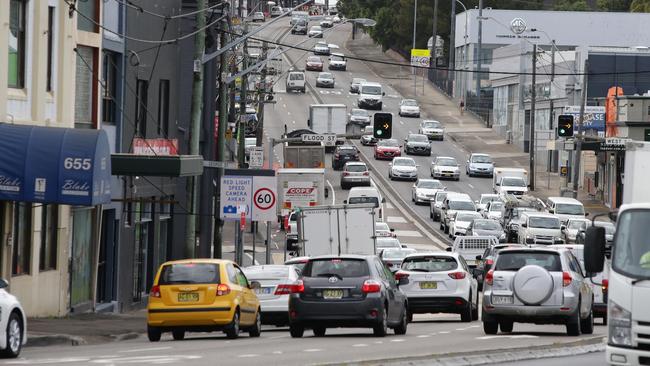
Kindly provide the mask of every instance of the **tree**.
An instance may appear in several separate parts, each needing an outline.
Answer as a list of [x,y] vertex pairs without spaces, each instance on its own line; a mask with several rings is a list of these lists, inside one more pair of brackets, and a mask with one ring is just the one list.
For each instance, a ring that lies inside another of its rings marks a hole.
[[587,4],[586,0],[557,0],[554,6],[554,10],[559,11],[586,11],[591,10]]
[[630,11],[633,12],[650,12],[650,0],[633,0],[630,6]]

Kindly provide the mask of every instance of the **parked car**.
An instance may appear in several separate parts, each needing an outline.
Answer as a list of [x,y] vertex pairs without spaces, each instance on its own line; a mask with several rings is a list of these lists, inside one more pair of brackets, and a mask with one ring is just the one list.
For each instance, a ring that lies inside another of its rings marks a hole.
[[476,264],[475,275],[479,286],[479,290],[483,290],[483,283],[485,276],[492,266],[496,257],[497,253],[501,250],[505,248],[525,248],[526,246],[519,244],[507,243],[490,246],[486,248],[483,254],[476,257]]
[[414,154],[429,156],[431,155],[431,145],[426,135],[420,134],[408,134],[407,138],[405,139],[405,143],[404,147],[406,154]]
[[446,189],[442,183],[438,180],[430,179],[418,179],[414,184],[412,188],[412,192],[411,196],[412,200],[415,204],[422,203],[430,203],[434,199],[436,192]]
[[344,166],[341,174],[340,183],[342,189],[348,189],[354,186],[371,186],[369,170],[365,163],[361,162],[347,162]]
[[379,255],[383,263],[388,267],[391,272],[396,272],[400,269],[403,259],[408,255],[416,253],[416,249],[406,248],[387,248],[383,249]]
[[466,174],[471,177],[476,176],[482,176],[493,177],[494,165],[490,155],[486,154],[472,153],[469,158],[467,162],[466,169]]
[[399,105],[399,113],[398,111],[399,116],[406,116],[418,118],[420,117],[420,109],[419,105],[417,101],[413,99],[402,99]]
[[519,242],[523,244],[563,244],[564,242],[562,235],[562,225],[559,217],[552,214],[539,212],[523,212],[518,234]]
[[564,241],[568,244],[571,243],[576,243],[577,236],[580,231],[586,230],[586,227],[591,226],[591,220],[584,218],[580,218],[576,219],[569,219],[562,231]]
[[500,200],[500,196],[497,194],[481,194],[479,200],[475,201],[477,208],[478,211],[484,211],[486,208],[488,203],[492,201]]
[[353,78],[350,85],[350,90],[349,88],[350,93],[358,94],[360,85],[366,82],[366,80],[362,78]]
[[293,266],[289,265],[259,265],[243,268],[243,271],[249,281],[256,281],[260,283],[260,287],[256,288],[254,291],[260,301],[261,319],[262,324],[281,326],[289,325],[288,302],[291,288],[300,276],[300,272]]
[[388,224],[383,222],[376,222],[375,225],[375,236],[378,238],[395,238],[396,236],[394,232],[394,229],[390,228]]
[[439,221],[441,217],[442,207],[444,204],[446,197],[448,193],[455,193],[453,192],[441,191],[437,191],[434,196],[430,203],[430,217],[434,222]]
[[327,328],[350,327],[372,327],[374,336],[381,337],[387,335],[387,328],[391,327],[396,334],[405,334],[408,326],[406,297],[400,290],[392,274],[376,256],[345,255],[343,256],[322,256],[311,259],[304,268],[302,277],[293,289],[289,302],[290,320],[290,335],[295,338],[303,336],[305,328],[311,328],[315,336],[324,336]]
[[593,334],[593,292],[583,274],[579,263],[569,249],[547,248],[513,248],[503,249],[498,253],[493,266],[487,273],[484,280],[482,317],[484,333],[489,335],[496,334],[499,329],[506,333],[512,332],[514,322],[542,324],[565,324],[568,335]]
[[323,87],[334,88],[335,84],[335,79],[332,73],[326,72],[320,72],[316,80],[316,87]]
[[412,314],[429,313],[453,313],[460,314],[462,322],[470,322],[478,319],[479,302],[478,298],[479,294],[477,281],[472,275],[468,266],[465,261],[458,253],[438,252],[416,253],[404,258],[400,270],[394,275],[400,284],[400,289],[406,296],[408,300],[409,320],[412,320]]
[[306,61],[306,67],[305,67],[307,71],[322,71],[323,69],[323,62],[321,58],[317,56],[309,56]]
[[334,170],[338,170],[342,168],[347,162],[352,161],[360,161],[359,152],[354,145],[340,145],[336,147],[336,148],[332,157],[332,166]]
[[370,125],[364,128],[363,133],[360,139],[361,144],[365,146],[372,146],[376,145],[377,141],[377,140],[374,136],[374,127]]
[[[223,331],[229,339],[236,339],[242,330],[248,331],[251,337],[259,337],[261,333],[261,324],[260,303],[254,291],[260,286],[260,282],[249,282],[239,266],[230,260],[214,259],[188,259],[166,262],[161,265],[151,287],[147,308],[147,335],[151,342],[159,341],[163,332],[171,332],[175,340],[183,340],[187,331]],[[222,311],[213,311],[214,308],[225,309]]]
[[482,219],[481,214],[475,211],[472,212],[468,211],[457,211],[455,215],[450,215],[449,226],[449,237],[453,239],[457,236],[462,236],[466,235],[467,230],[471,223],[476,219]]
[[387,160],[391,160],[395,157],[401,156],[401,147],[398,142],[394,139],[384,139],[378,141],[375,146],[374,151],[374,158],[378,160],[380,159]]
[[329,60],[328,68],[331,70],[335,70],[346,71],[347,67],[347,63],[346,58],[343,54],[337,53],[331,53]]
[[18,357],[27,341],[27,319],[26,314],[21,305],[18,299],[7,291],[9,284],[6,280],[0,278],[0,327],[3,331],[0,334],[0,343],[4,345],[4,349],[0,349],[0,357],[5,358],[14,358]]
[[363,109],[356,108],[352,108],[349,115],[349,123],[360,124],[358,125],[366,126],[370,125],[371,121],[370,115],[367,110]]
[[[596,226],[601,226],[605,228],[605,233],[606,243],[609,247],[612,245],[614,236],[616,229],[615,225],[613,223],[601,221],[595,221],[594,224]],[[581,244],[585,244],[586,227],[578,232],[576,236],[576,243]],[[587,226],[591,226],[591,222]]]
[[418,172],[417,170],[418,166],[415,161],[411,158],[407,157],[395,157],[389,164],[389,169],[388,176],[390,180],[401,179],[413,180],[413,181],[417,180],[418,176]]
[[313,26],[309,29],[308,36],[308,37],[315,38],[323,38],[323,31],[321,27],[322,26]]
[[494,200],[487,203],[485,210],[482,211],[483,216],[487,219],[491,219],[499,221],[501,218],[503,210],[504,203],[498,200]]
[[444,141],[444,128],[440,122],[436,120],[423,120],[420,124],[419,129],[419,133],[427,136],[429,140],[437,140]]
[[252,16],[252,20],[253,22],[257,22],[259,21],[263,22],[265,21],[265,17],[263,12],[254,12]]
[[[322,55],[329,56],[330,52],[330,49],[327,43],[323,42],[319,42],[314,46],[313,51],[314,55]],[[322,34],[321,32],[321,36],[322,38]]]
[[500,243],[506,243],[506,235],[504,230],[499,221],[491,219],[474,219],[467,228],[465,235],[468,236],[493,236],[498,239]]
[[440,156],[435,158],[431,164],[431,170],[430,168],[431,177],[436,178],[449,178],[453,179],[457,181],[460,179],[459,166],[455,158],[449,157]]
[[[302,93],[306,93],[306,82],[305,73],[301,71],[290,71],[287,76],[286,81],[286,92],[298,91]],[[322,64],[321,67],[322,69]]]

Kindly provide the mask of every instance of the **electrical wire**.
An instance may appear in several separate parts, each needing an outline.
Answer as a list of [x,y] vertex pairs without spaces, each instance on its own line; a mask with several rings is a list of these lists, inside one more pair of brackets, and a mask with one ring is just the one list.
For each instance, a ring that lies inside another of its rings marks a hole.
[[163,19],[170,20],[177,19],[185,17],[190,16],[215,9],[216,7],[228,4],[227,2],[222,2],[208,7],[202,10],[198,10],[186,13],[175,15],[164,15],[150,11],[146,10],[141,6],[134,3],[130,0],[123,1],[121,0],[112,0],[120,4],[136,10],[142,13],[146,14]]

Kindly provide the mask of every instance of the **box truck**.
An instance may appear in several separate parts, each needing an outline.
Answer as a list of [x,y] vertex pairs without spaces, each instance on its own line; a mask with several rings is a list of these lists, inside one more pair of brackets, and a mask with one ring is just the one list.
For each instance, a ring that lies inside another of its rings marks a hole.
[[[347,107],[343,104],[315,104],[310,106],[308,123],[309,129],[313,131],[317,134],[346,134],[347,114]],[[337,139],[337,144],[344,144],[344,138]],[[333,151],[334,147],[326,147],[326,152],[329,152]]]
[[528,191],[528,173],[526,169],[520,168],[494,168],[493,179],[493,189],[495,193],[502,195],[510,194],[519,198],[525,195]]
[[299,207],[311,207],[326,204],[325,200],[328,196],[325,178],[325,169],[320,168],[316,169],[300,169],[280,168],[276,172],[278,187],[277,185],[278,202],[276,205],[278,218],[279,222],[293,210]]
[[325,168],[325,148],[321,145],[298,145],[285,143],[283,147],[283,156],[284,168]]

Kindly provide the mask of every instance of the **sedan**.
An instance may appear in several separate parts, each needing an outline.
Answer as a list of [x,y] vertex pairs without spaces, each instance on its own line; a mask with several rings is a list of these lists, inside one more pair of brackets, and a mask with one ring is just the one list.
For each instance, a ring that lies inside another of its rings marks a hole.
[[323,69],[323,62],[321,58],[316,56],[311,56],[307,58],[306,63],[306,70],[309,71],[322,71]]
[[493,200],[495,201],[488,202],[488,203],[485,209],[482,213],[485,218],[500,221],[502,216],[502,212],[504,205],[503,201],[497,200]]
[[0,279],[0,314],[3,314],[0,318],[0,329],[4,330],[0,333],[0,337],[5,348],[0,350],[0,357],[9,358],[15,358],[19,356],[23,347],[27,340],[27,321],[26,314],[21,305],[19,300],[13,295],[8,292],[9,283],[5,279]]
[[312,26],[309,31],[308,33],[308,37],[315,38],[323,38],[323,32],[321,26]]
[[406,116],[420,118],[420,108],[416,100],[412,99],[403,99],[399,105],[399,116]]
[[381,222],[376,222],[375,225],[375,236],[378,238],[395,238],[396,236],[394,233],[394,229],[390,228],[387,223]]
[[[330,48],[327,43],[323,42],[318,42],[314,47],[312,52],[316,55],[324,55],[329,56],[330,52]],[[321,36],[322,38],[322,34],[321,32]]]
[[350,90],[349,88],[350,93],[358,94],[360,85],[366,82],[366,80],[362,78],[353,78],[351,83],[350,86]]
[[371,122],[370,114],[369,114],[367,110],[363,109],[354,108],[350,110],[349,119],[349,123],[352,123],[364,126],[368,126]]
[[458,181],[460,179],[459,166],[455,158],[451,157],[436,157],[432,163],[430,172],[433,178],[450,178]]
[[454,238],[457,236],[461,236],[466,235],[467,230],[470,224],[476,219],[482,219],[481,213],[475,212],[459,211],[454,215],[453,220],[450,220],[449,225],[449,237]]
[[342,189],[348,189],[353,186],[371,186],[369,170],[365,163],[361,162],[347,162],[343,168],[343,170],[341,174],[340,183]]
[[569,219],[564,229],[562,230],[564,239],[566,244],[575,243],[576,239],[579,232],[586,230],[586,227],[591,226],[591,220],[587,219]]
[[398,249],[394,248],[389,248],[381,251],[380,256],[381,259],[384,263],[393,273],[398,271],[404,258],[409,255],[416,253],[416,249],[406,248],[402,248]]
[[400,284],[400,289],[406,296],[408,300],[409,320],[412,320],[412,315],[416,313],[453,313],[460,314],[461,322],[470,322],[479,318],[478,283],[469,271],[458,253],[436,252],[411,254],[404,259],[400,270],[395,274],[395,278]]
[[501,244],[506,242],[506,235],[501,225],[498,221],[490,219],[474,219],[467,228],[465,236],[493,236],[497,238]]
[[481,194],[479,200],[475,201],[476,205],[478,211],[482,211],[486,208],[488,203],[492,201],[499,200],[501,200],[500,199],[499,195],[495,194]]
[[329,59],[328,69],[333,70],[347,71],[347,62],[345,56],[342,54],[336,54],[332,53]]
[[253,22],[257,22],[259,21],[263,22],[265,21],[265,17],[263,12],[255,12],[252,16],[252,20]]
[[439,121],[433,120],[423,120],[420,124],[419,131],[418,133],[426,135],[430,140],[437,140],[444,141],[444,129],[442,125]]
[[466,170],[466,174],[470,176],[482,176],[491,177],[493,176],[494,164],[489,154],[484,154],[472,153],[467,161]]
[[376,239],[376,250],[377,254],[384,250],[391,248],[394,249],[400,249],[406,247],[401,244],[399,240],[395,238],[385,237],[381,237]]
[[372,126],[366,126],[363,131],[363,133],[360,139],[361,144],[365,146],[367,146],[376,145],[377,141],[377,140],[374,136],[374,127]]
[[332,156],[332,167],[334,170],[338,170],[342,168],[347,162],[352,161],[359,161],[359,152],[354,145],[341,145],[336,147],[334,154]]
[[320,23],[320,27],[325,28],[332,28],[333,26],[333,21],[331,17],[325,17]]
[[414,154],[429,156],[431,155],[431,145],[426,135],[420,134],[409,134],[405,140],[405,151],[407,155]]
[[[610,222],[599,221],[595,221],[594,224],[596,226],[605,227],[605,232],[606,242],[608,246],[612,244],[614,235],[616,230],[616,228],[614,224]],[[576,243],[581,244],[585,244],[586,229],[579,231],[576,237]]]
[[434,199],[436,192],[441,191],[446,189],[439,180],[429,179],[418,179],[412,188],[412,200],[416,205],[419,203],[430,203]]
[[260,301],[261,317],[262,324],[266,324],[278,326],[285,326],[289,324],[288,301],[292,286],[297,281],[300,276],[299,272],[294,266],[288,265],[260,265],[243,268],[243,271],[249,281],[258,281],[261,285],[254,291]]
[[401,147],[395,139],[384,139],[386,140],[381,140],[376,143],[374,150],[374,158],[378,160],[381,159],[387,160],[391,160],[395,157],[401,156]]
[[316,87],[323,87],[334,88],[335,82],[333,74],[328,72],[320,72],[316,80]]
[[389,171],[388,176],[390,180],[398,179],[417,180],[418,176],[418,172],[417,170],[418,166],[415,161],[411,158],[405,157],[395,157],[389,165]]

